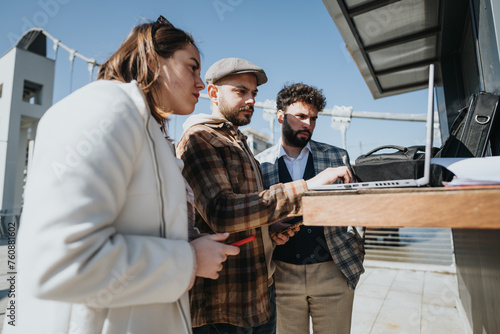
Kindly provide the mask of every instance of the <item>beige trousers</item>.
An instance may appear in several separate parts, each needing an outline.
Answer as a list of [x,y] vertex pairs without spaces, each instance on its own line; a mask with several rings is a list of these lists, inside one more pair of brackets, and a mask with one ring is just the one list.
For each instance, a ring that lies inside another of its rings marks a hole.
[[332,261],[315,264],[301,265],[295,265],[275,260],[276,264],[275,279],[277,310],[277,326],[278,334],[308,334],[310,329],[309,318],[311,316],[314,334],[350,334],[354,291],[348,288],[346,279],[335,263]]

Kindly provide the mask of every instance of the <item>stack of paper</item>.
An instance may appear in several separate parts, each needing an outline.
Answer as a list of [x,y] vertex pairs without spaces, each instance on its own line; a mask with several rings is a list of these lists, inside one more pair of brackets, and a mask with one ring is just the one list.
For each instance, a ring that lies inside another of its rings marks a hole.
[[443,182],[445,186],[465,186],[488,185],[500,185],[500,156],[495,156],[493,157],[467,158],[432,158],[431,163],[443,166],[453,173],[456,175],[451,182]]

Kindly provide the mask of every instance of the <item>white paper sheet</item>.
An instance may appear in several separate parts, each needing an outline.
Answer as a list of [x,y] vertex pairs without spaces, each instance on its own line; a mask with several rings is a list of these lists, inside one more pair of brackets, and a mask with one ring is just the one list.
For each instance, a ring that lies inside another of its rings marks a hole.
[[459,186],[482,185],[496,185],[500,184],[500,156],[496,156],[492,157],[468,158],[432,158],[430,163],[440,165],[446,168],[450,171],[456,175],[453,180],[444,184],[448,186]]

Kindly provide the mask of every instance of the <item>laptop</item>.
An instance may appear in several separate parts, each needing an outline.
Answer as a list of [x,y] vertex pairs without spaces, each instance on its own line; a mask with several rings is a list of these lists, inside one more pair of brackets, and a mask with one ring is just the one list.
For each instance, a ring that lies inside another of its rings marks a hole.
[[428,185],[430,181],[431,156],[433,140],[434,110],[434,64],[430,64],[429,69],[428,105],[426,123],[426,138],[424,164],[424,174],[422,178],[416,179],[393,180],[383,181],[377,181],[353,183],[335,184],[316,186],[310,187],[309,190],[325,191],[338,190],[343,190],[383,188],[406,187],[419,187]]

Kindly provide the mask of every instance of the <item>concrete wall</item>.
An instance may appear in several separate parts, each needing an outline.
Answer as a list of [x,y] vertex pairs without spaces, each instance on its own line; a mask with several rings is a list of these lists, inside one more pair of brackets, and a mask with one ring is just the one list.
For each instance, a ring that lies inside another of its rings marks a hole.
[[[0,99],[0,189],[5,189],[5,180],[6,182],[5,174],[7,166],[8,145],[9,135],[9,130],[11,118],[11,114],[12,94],[14,78],[16,50],[12,49],[0,58],[0,84],[2,84],[2,96]],[[3,202],[4,196],[4,190],[0,194],[0,206]],[[3,208],[3,204],[0,208]]]
[[[55,61],[34,53],[16,48],[13,48],[0,59],[0,81],[3,85],[3,92],[0,101],[0,186],[3,190],[0,194],[0,210],[17,213],[22,205],[22,190],[24,182],[24,168],[28,143],[28,133],[34,136],[39,119],[52,104],[55,68]],[[32,104],[23,100],[23,91],[26,80],[41,85],[40,104]]]

